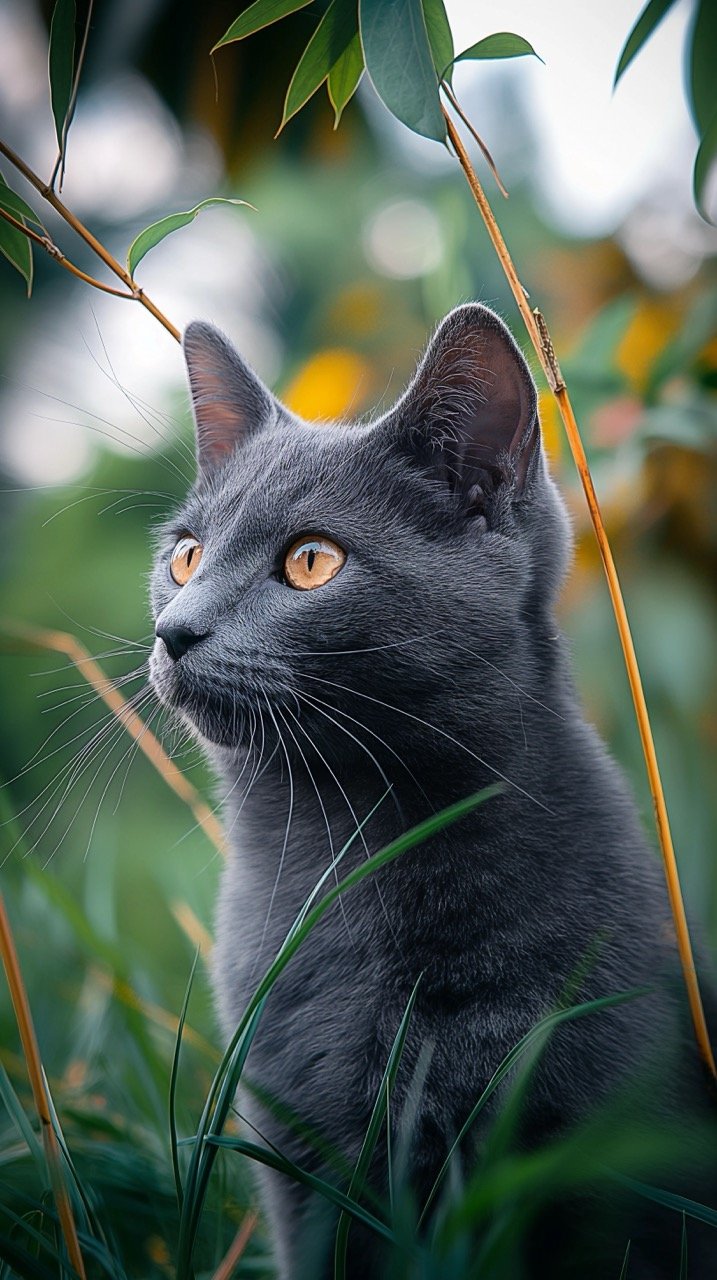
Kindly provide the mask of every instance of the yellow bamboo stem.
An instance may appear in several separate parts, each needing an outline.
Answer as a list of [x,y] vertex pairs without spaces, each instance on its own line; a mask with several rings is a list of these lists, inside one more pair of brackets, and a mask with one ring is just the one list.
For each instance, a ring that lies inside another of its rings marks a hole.
[[539,310],[530,308],[527,292],[521,283],[497,222],[454,123],[444,108],[449,137],[502,266],[549,384],[556,398],[572,454],[584,491],[604,569],[625,663],[646,765],[680,959],[698,1046],[702,1057],[713,1077],[717,1080],[717,1068],[709,1036],[696,970],[667,810],[642,683],[619,579],[602,518],[597,496],[567,388],[561,374],[545,320]]
[[85,1280],[86,1273],[78,1239],[71,1203],[64,1177],[60,1147],[53,1123],[48,1084],[42,1065],[37,1039],[12,932],[3,897],[0,892],[0,951],[23,1049],[35,1107],[39,1120],[54,1200],[69,1259],[80,1280]]

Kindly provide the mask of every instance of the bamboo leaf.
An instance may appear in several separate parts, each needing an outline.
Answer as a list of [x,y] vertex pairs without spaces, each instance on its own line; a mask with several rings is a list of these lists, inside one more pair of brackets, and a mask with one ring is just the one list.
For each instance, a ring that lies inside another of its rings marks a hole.
[[629,35],[619,58],[614,81],[615,87],[630,64],[653,33],[673,4],[675,0],[650,0],[638,18]]
[[46,234],[46,228],[34,211],[22,197],[9,187],[2,173],[0,173],[0,207],[10,213],[15,217],[31,223]]
[[31,243],[27,236],[4,220],[0,218],[0,252],[23,277],[26,283],[28,298],[31,294],[33,278],[33,259]]
[[717,7],[713,0],[700,0],[692,27],[689,60],[688,88],[691,110],[699,135],[704,136],[717,110],[717,76],[715,72],[715,57],[717,49]]
[[49,41],[48,66],[51,104],[58,146],[63,157],[66,143],[68,116],[72,97],[74,70],[76,9],[75,0],[56,0],[51,20]]
[[326,79],[337,62],[348,49],[357,31],[355,10],[343,0],[332,0],[303,53],[295,70],[288,88],[279,133],[293,115],[297,113]]
[[500,32],[489,35],[468,48],[455,57],[454,63],[469,60],[505,59],[526,56],[536,56],[539,61],[543,61],[530,43],[521,36],[508,32]]
[[235,19],[223,36],[212,48],[211,53],[223,46],[241,40],[288,15],[307,6],[311,0],[257,0]]
[[169,215],[152,224],[139,233],[130,246],[127,257],[127,267],[129,274],[133,276],[137,267],[146,254],[169,235],[192,222],[202,210],[210,206],[224,204],[251,207],[245,200],[218,197],[212,197],[201,202],[190,210]]
[[417,134],[442,142],[446,141],[446,128],[439,100],[438,83],[421,0],[394,0],[389,5],[383,0],[359,0],[359,18],[361,38],[367,72],[378,95],[391,113]]
[[363,52],[358,31],[329,72],[327,84],[329,97],[335,113],[334,129],[338,127],[343,111],[355,92],[364,72]]
[[693,173],[693,189],[695,204],[702,217],[708,222],[712,221],[704,205],[704,198],[706,194],[706,186],[717,155],[717,112],[702,137],[696,156]]
[[452,69],[455,53],[453,39],[449,21],[445,9],[444,0],[422,0],[425,23],[434,66],[439,79],[446,78],[450,84],[452,75]]

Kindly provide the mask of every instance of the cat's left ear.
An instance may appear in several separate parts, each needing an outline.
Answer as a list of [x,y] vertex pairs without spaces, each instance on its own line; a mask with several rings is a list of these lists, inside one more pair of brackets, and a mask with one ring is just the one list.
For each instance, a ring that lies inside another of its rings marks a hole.
[[224,462],[238,444],[249,435],[269,422],[275,413],[276,403],[272,394],[239,355],[227,338],[211,325],[203,322],[192,322],[186,330],[182,341],[189,379],[196,427],[197,456],[200,469],[208,471]]
[[414,453],[441,465],[450,482],[468,491],[475,485],[479,489],[487,472],[493,484],[508,484],[517,498],[523,493],[537,465],[540,440],[536,389],[526,361],[505,325],[492,310],[476,303],[455,308],[439,326],[407,391],[388,416]]

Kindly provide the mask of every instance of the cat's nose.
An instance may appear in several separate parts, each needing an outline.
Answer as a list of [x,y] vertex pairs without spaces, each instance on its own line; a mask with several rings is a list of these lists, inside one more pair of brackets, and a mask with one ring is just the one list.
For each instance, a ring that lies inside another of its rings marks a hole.
[[184,625],[167,622],[160,622],[156,628],[156,636],[162,640],[171,659],[176,662],[194,645],[205,637],[206,632],[197,632]]

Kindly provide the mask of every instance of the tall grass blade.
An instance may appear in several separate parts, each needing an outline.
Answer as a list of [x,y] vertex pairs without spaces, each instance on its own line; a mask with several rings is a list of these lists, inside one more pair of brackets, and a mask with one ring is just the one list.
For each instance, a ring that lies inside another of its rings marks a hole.
[[181,1215],[183,1200],[183,1193],[177,1143],[176,1098],[180,1054],[183,1034],[193,982],[200,953],[197,948],[191,969],[179,1018],[170,1074],[168,1106],[169,1112],[170,1148],[178,1208]]
[[[369,1123],[348,1189],[348,1196],[355,1201],[360,1197],[376,1146],[381,1128],[387,1115],[389,1101],[395,1081],[421,979],[421,975],[414,986],[393,1043],[375,1101]],[[349,1229],[351,1218],[343,1211],[338,1222],[335,1246],[335,1280],[345,1280]]]
[[528,1031],[505,1057],[487,1084],[452,1144],[430,1191],[419,1219],[419,1226],[422,1224],[456,1153],[491,1096],[521,1057],[540,1040],[551,1033],[557,1026],[588,1014],[619,1005],[647,992],[640,989],[595,999],[566,1009],[558,1010],[548,1015]]

